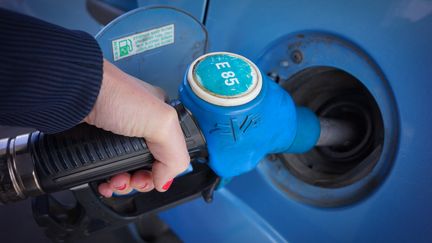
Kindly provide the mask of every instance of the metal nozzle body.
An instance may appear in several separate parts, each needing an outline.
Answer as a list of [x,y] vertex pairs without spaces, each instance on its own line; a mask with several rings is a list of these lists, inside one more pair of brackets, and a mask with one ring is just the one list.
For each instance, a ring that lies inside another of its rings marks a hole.
[[320,117],[319,119],[321,128],[320,135],[319,139],[316,146],[347,146],[351,144],[359,135],[355,126],[355,125],[350,122],[342,120],[337,119],[327,118]]

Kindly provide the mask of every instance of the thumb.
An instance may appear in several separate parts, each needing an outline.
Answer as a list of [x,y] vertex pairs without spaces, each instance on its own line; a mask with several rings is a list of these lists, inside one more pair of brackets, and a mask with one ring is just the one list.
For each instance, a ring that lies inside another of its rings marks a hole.
[[166,126],[159,125],[164,128],[160,129],[158,133],[159,137],[157,140],[147,139],[147,143],[148,147],[155,159],[152,169],[153,180],[155,187],[155,189],[162,192],[168,190],[170,182],[174,177],[186,170],[189,164],[190,160],[183,134],[178,121],[176,113],[175,116],[171,121],[166,123]]
[[174,177],[176,177],[179,172],[172,169],[172,167],[167,165],[160,161],[156,160],[153,165],[152,168],[153,181],[156,189],[157,190],[161,192],[167,191],[170,187],[172,182],[173,182]]

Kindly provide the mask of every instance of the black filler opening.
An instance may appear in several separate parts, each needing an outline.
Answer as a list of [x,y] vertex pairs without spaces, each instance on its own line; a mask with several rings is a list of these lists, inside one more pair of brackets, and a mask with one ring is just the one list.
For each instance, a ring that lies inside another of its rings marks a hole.
[[291,94],[297,105],[311,108],[318,116],[348,121],[355,126],[357,135],[355,139],[341,146],[316,147],[307,153],[303,154],[277,154],[292,174],[307,183],[317,186],[329,188],[338,188],[352,184],[368,175],[377,163],[381,154],[384,136],[383,121],[376,101],[363,84],[353,76],[342,70],[330,67],[314,67],[303,70],[280,84]]

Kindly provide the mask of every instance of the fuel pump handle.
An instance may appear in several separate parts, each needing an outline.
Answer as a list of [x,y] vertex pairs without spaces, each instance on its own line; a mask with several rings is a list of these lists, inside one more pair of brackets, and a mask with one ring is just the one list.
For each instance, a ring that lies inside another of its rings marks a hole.
[[[127,137],[111,133],[86,124],[81,124],[71,129],[57,134],[48,135],[38,131],[12,138],[7,138],[0,140],[0,204],[22,200],[29,196],[36,196],[46,193],[51,193],[71,188],[91,182],[107,178],[118,173],[143,168],[150,169],[154,159],[148,149],[144,139],[136,137]],[[206,156],[206,144],[199,128],[191,116],[178,101],[174,106],[177,111],[189,152],[192,159]]]

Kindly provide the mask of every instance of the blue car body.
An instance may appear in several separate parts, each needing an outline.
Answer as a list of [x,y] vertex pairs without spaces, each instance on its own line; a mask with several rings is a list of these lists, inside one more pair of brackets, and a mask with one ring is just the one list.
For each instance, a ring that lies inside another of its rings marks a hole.
[[[344,1],[340,0],[312,1],[272,0],[263,1],[245,0],[227,1],[207,0],[143,1],[126,1],[118,6],[126,11],[134,8],[160,5],[174,7],[189,13],[206,26],[208,37],[208,51],[228,51],[248,57],[266,71],[270,70],[269,57],[280,57],[272,50],[285,41],[290,41],[298,35],[325,35],[355,48],[356,52],[340,48],[333,42],[328,45],[329,55],[314,56],[313,62],[328,66],[337,66],[358,76],[380,105],[385,127],[385,155],[380,158],[388,167],[372,190],[357,200],[330,207],[309,204],[292,196],[275,184],[264,167],[260,166],[249,173],[236,177],[225,187],[216,192],[214,200],[210,205],[198,199],[160,213],[162,217],[184,242],[432,242],[432,128],[432,111],[430,107],[432,103],[432,2],[427,0],[363,1]],[[300,191],[304,189],[313,196],[322,192],[296,181],[294,187]],[[282,72],[287,80],[297,67],[289,65],[292,69]],[[316,197],[324,198],[334,192],[328,190]],[[376,72],[372,74],[366,65],[371,65]],[[168,92],[176,92],[177,87],[173,86]],[[338,191],[337,196],[350,192]],[[42,11],[40,5],[33,8]],[[313,53],[313,45],[309,51]]]

